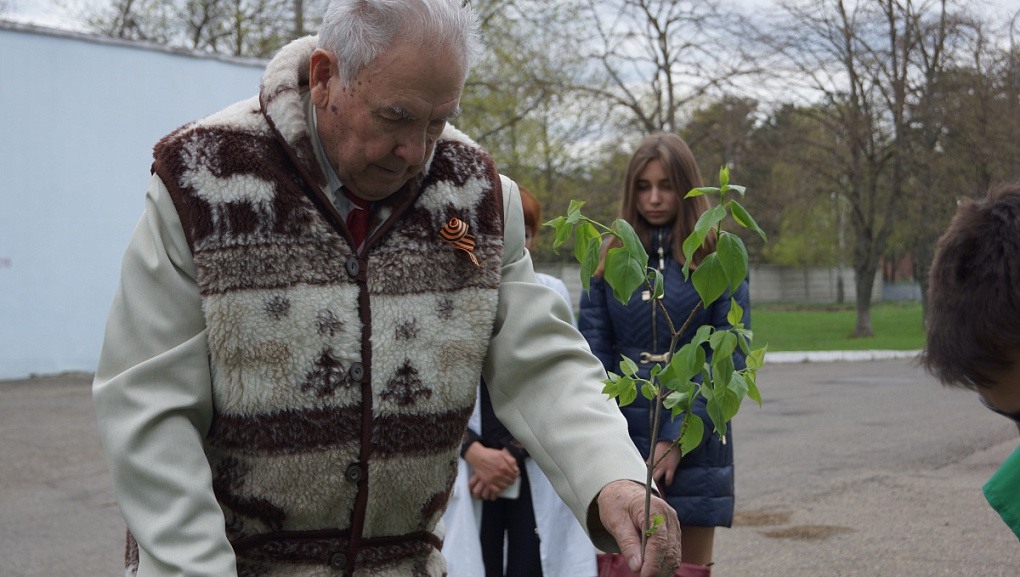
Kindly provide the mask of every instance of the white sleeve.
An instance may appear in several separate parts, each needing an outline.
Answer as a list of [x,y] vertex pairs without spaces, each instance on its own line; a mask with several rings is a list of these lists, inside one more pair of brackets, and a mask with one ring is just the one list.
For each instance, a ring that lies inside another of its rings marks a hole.
[[504,257],[496,321],[483,372],[497,416],[515,438],[525,446],[598,547],[608,551],[617,550],[615,542],[599,523],[590,508],[601,489],[611,482],[624,479],[643,483],[645,475],[644,463],[629,437],[626,421],[614,403],[601,393],[605,370],[571,322],[572,313],[563,298],[554,290],[536,283],[530,255],[524,248],[524,228],[520,197],[516,183],[503,178],[505,220]]
[[205,325],[192,258],[177,213],[163,183],[154,175],[147,194],[145,211],[137,226],[124,257],[120,283],[111,308],[93,388],[94,404],[117,500],[129,530],[139,544],[139,576],[197,575],[223,577],[236,576],[236,562],[225,532],[223,515],[213,493],[211,472],[202,445],[212,419],[211,378]]

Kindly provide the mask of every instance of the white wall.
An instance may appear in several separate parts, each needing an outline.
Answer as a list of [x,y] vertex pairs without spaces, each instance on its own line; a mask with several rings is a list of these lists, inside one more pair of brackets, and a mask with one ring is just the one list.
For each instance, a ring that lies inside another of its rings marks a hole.
[[0,22],[0,306],[0,380],[69,371],[94,371],[109,306],[118,281],[121,256],[143,208],[153,144],[170,130],[256,93],[264,63],[237,59],[217,59],[122,42],[100,41],[86,36]]

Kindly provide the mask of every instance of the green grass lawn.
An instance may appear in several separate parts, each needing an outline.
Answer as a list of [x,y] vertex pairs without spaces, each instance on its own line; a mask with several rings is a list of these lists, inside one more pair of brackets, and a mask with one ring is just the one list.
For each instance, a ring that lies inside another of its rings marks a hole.
[[753,347],[758,348],[768,343],[768,351],[866,350],[873,349],[896,350],[918,350],[923,347],[924,339],[921,304],[917,302],[879,302],[872,305],[871,314],[874,337],[866,338],[850,338],[857,320],[853,303],[841,305],[792,305],[768,304],[752,306],[752,326],[754,334]]

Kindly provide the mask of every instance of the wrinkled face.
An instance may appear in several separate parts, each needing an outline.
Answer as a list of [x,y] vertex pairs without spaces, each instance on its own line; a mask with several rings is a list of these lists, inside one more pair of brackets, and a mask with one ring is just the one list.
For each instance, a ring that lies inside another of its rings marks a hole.
[[318,133],[325,152],[340,179],[355,195],[368,200],[380,200],[399,190],[403,184],[421,172],[431,157],[436,142],[449,120],[457,114],[465,76],[463,58],[455,49],[447,47],[438,53],[413,43],[393,45],[361,70],[350,87],[344,87],[339,77],[336,56],[320,48],[312,53],[310,85],[312,101],[316,107]]
[[640,215],[644,218],[653,226],[657,227],[667,225],[674,221],[678,213],[680,199],[674,190],[661,162],[656,159],[651,159],[637,176],[634,190],[637,209]]

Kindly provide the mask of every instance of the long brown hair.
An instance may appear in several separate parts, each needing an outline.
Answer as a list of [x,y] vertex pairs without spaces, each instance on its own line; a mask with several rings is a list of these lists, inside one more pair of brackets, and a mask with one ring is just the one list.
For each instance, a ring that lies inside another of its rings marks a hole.
[[[619,217],[632,225],[646,250],[650,250],[653,228],[638,212],[636,196],[636,181],[651,160],[658,160],[667,174],[674,192],[678,197],[678,212],[672,226],[673,259],[684,265],[683,243],[693,230],[699,218],[711,206],[708,197],[703,195],[687,199],[683,198],[691,189],[704,186],[696,160],[688,145],[677,135],[665,133],[656,133],[645,138],[631,157],[626,173]],[[694,269],[707,255],[715,251],[716,243],[715,233],[711,230],[703,246],[694,253],[690,267]],[[605,257],[610,249],[622,245],[615,237],[603,246],[602,260],[595,275],[601,276],[605,262]]]

